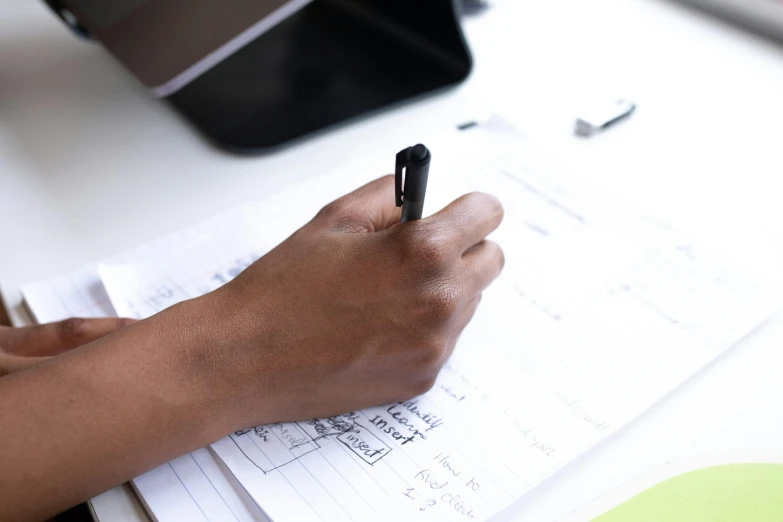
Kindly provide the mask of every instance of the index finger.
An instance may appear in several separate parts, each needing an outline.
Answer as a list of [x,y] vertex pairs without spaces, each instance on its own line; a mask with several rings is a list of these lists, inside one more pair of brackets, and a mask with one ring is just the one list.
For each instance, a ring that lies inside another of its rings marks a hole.
[[371,182],[348,194],[334,201],[322,209],[316,219],[327,223],[332,228],[344,232],[376,232],[384,230],[400,221],[401,210],[394,205],[394,176],[388,175]]
[[78,319],[74,318],[54,323],[27,327],[6,329],[0,332],[0,347],[7,353],[21,356],[36,357],[57,355],[73,348],[87,344],[113,332],[135,321],[131,319],[109,318]]
[[501,202],[495,197],[484,193],[475,192],[462,196],[437,213],[425,220],[438,229],[446,241],[455,244],[461,255],[474,246],[480,243],[502,223],[504,212]]

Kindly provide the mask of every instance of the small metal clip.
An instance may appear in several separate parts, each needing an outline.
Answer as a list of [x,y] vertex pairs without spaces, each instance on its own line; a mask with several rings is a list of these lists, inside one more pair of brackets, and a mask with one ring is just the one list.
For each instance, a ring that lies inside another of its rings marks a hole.
[[396,155],[395,178],[395,201],[397,207],[403,207],[403,198],[404,194],[403,189],[403,169],[407,168],[410,162],[410,154],[411,146],[401,151]]

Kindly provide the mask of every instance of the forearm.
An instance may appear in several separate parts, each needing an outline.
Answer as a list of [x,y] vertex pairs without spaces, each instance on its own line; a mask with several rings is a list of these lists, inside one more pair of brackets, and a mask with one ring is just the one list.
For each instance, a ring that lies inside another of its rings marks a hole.
[[37,520],[122,482],[168,460],[212,442],[236,429],[277,422],[325,417],[418,396],[429,390],[479,303],[481,292],[498,276],[504,264],[501,248],[485,238],[501,223],[503,212],[498,200],[482,194],[465,195],[428,219],[400,224],[400,212],[387,204],[394,187],[391,175],[371,183],[327,206],[309,223],[222,288],[49,361],[0,379],[0,520]]
[[209,341],[205,321],[198,303],[189,302],[70,353],[0,379],[0,507],[0,520],[38,520],[104,491],[175,457],[213,442],[232,428],[216,404],[222,399],[207,392],[210,384],[198,359],[200,346]]

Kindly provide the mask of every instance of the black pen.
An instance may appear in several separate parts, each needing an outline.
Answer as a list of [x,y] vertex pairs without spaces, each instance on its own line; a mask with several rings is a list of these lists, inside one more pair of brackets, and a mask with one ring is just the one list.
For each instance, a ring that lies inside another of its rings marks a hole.
[[[422,143],[399,152],[396,157],[395,180],[395,202],[397,207],[402,207],[402,222],[414,221],[422,218],[425,197],[426,193],[431,157],[430,151]],[[403,169],[405,169],[405,177],[403,190]]]

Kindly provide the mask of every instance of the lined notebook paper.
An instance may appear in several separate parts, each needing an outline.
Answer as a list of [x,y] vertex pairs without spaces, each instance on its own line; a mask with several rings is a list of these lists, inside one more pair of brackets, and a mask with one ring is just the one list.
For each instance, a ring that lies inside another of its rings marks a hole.
[[[483,520],[491,517],[593,446],[635,418],[766,319],[771,312],[754,285],[714,264],[709,256],[661,222],[639,212],[630,202],[618,201],[595,189],[590,191],[566,174],[548,172],[549,161],[517,135],[483,130],[446,137],[431,147],[434,155],[427,208],[431,213],[464,192],[477,189],[499,195],[506,209],[506,221],[492,238],[503,245],[508,260],[503,275],[485,294],[482,305],[431,392],[414,399],[333,417],[249,428],[220,440],[211,447],[254,501],[275,522],[309,520]],[[225,283],[312,216],[324,204],[370,177],[349,172],[313,181],[259,204],[244,207],[76,274],[25,288],[25,298],[39,320],[55,319],[81,309],[96,315],[106,312],[108,299],[122,315],[145,317],[183,299],[199,296]],[[148,504],[165,487],[180,488],[170,477],[147,489],[143,478],[133,482]],[[201,491],[185,487],[196,498],[183,504],[202,506]],[[157,509],[158,520],[176,520],[172,513]],[[57,317],[40,316],[49,307],[60,311]]]

